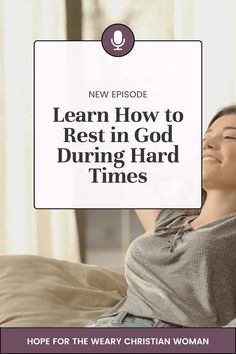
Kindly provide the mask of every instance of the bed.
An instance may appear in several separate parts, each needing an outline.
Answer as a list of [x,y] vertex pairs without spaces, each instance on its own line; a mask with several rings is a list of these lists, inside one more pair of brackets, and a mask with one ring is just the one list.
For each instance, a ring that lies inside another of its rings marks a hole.
[[116,304],[126,293],[127,286],[123,272],[123,269],[119,269],[86,264],[69,262],[37,256],[25,255],[14,255],[12,256],[0,256],[0,327],[84,327],[89,321],[94,319],[102,314]]

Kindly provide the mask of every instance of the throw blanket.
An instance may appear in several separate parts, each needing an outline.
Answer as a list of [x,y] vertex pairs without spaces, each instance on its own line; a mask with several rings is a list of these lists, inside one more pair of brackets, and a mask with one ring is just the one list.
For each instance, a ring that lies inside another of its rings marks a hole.
[[126,293],[127,286],[125,280],[122,270],[111,268],[63,261],[36,256],[25,255],[21,256],[0,256],[0,327],[58,327],[62,326],[67,327],[83,327],[90,321],[101,315],[117,303]]

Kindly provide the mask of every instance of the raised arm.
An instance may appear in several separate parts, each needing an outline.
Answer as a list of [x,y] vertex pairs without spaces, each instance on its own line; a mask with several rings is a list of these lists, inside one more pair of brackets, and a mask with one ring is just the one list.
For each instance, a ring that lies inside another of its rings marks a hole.
[[135,211],[137,215],[145,230],[146,231],[150,229],[153,226],[155,219],[158,215],[160,211],[161,210],[155,209],[136,209]]

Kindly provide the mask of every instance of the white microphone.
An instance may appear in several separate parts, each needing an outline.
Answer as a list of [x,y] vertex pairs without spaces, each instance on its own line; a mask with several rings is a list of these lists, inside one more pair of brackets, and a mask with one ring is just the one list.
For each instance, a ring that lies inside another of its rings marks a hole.
[[116,30],[113,35],[113,38],[111,38],[111,42],[114,47],[115,47],[114,50],[122,50],[122,48],[120,48],[124,45],[125,41],[125,38],[123,38],[123,35],[121,31],[120,30]]

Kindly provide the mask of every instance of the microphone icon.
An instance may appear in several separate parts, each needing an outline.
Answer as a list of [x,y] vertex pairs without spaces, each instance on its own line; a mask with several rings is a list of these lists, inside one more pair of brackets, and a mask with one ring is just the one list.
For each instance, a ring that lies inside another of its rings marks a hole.
[[115,47],[114,50],[122,50],[122,48],[120,48],[124,45],[125,41],[125,38],[123,38],[123,34],[122,31],[118,30],[116,30],[113,35],[113,38],[111,38],[111,42],[114,47]]

